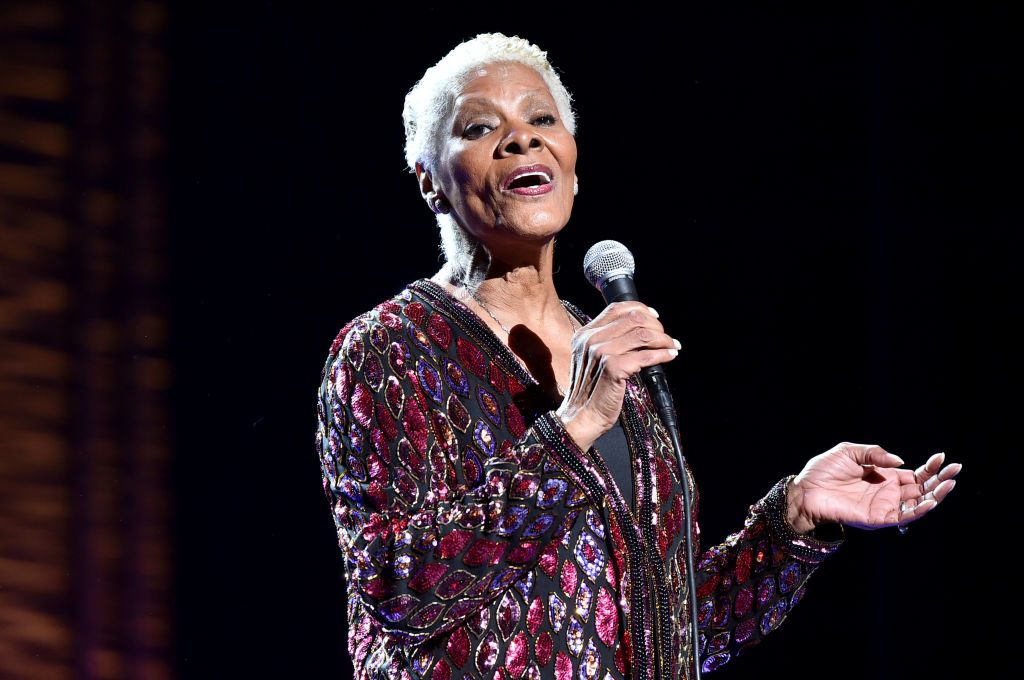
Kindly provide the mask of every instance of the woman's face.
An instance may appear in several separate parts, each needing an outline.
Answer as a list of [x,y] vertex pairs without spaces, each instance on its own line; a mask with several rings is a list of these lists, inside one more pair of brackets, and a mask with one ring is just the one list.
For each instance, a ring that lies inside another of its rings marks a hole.
[[495,255],[550,239],[564,227],[571,214],[577,154],[575,140],[563,124],[553,98],[541,76],[530,67],[515,62],[501,62],[480,68],[457,95],[451,126],[440,150],[437,170],[431,178],[432,186],[450,203],[452,216]]

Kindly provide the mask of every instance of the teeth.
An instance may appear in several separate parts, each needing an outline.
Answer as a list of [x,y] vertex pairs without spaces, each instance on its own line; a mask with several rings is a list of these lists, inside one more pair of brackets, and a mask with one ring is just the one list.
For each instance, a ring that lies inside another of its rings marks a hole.
[[509,184],[520,182],[526,178],[535,177],[542,178],[544,183],[551,183],[551,176],[544,172],[540,171],[531,171],[516,176]]

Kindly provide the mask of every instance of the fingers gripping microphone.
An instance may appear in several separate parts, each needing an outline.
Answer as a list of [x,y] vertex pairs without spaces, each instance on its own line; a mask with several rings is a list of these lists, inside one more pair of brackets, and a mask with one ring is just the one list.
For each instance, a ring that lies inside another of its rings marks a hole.
[[[690,637],[694,654],[693,679],[700,680],[702,668],[700,660],[701,640],[697,610],[693,547],[693,508],[689,484],[685,476],[685,467],[676,414],[663,367],[657,365],[640,370],[645,384],[672,439],[679,471],[684,477],[681,481],[683,496],[689,520],[684,522],[685,546],[690,617]],[[634,259],[632,253],[622,244],[613,240],[606,240],[597,243],[590,248],[584,258],[584,269],[587,280],[599,290],[607,304],[620,301],[639,301],[633,277],[634,273]]]
[[[601,292],[607,304],[622,301],[639,301],[634,280],[634,259],[632,253],[622,244],[613,240],[606,240],[597,243],[590,248],[584,258],[584,270],[587,280]],[[665,425],[671,430],[677,428],[678,424],[664,369],[660,364],[643,368],[641,372],[642,377]]]

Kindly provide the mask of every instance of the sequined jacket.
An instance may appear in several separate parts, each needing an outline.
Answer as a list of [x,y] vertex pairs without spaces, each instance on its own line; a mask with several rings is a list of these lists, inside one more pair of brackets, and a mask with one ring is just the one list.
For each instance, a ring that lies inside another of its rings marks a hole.
[[[630,383],[623,410],[623,423],[631,451],[635,502],[629,508],[598,453],[577,448],[552,411],[555,406],[508,350],[476,315],[431,281],[422,280],[345,326],[332,345],[320,388],[317,448],[347,570],[349,647],[358,680],[389,678],[444,680],[498,679],[665,680],[691,677],[694,658],[689,635],[681,476],[670,442],[641,383]],[[699,655],[704,671],[717,668],[776,628],[803,595],[805,582],[819,563],[839,545],[796,534],[784,519],[786,481],[782,480],[751,509],[742,529],[699,556],[696,578],[700,626]]]

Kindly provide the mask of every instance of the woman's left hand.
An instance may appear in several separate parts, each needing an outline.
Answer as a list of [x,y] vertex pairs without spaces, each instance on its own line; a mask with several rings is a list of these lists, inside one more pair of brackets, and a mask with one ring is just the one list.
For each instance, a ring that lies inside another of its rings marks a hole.
[[900,468],[904,463],[900,458],[875,445],[841,443],[830,450],[812,458],[790,484],[788,512],[789,521],[798,532],[805,533],[823,523],[837,523],[865,529],[874,529],[907,524],[920,518],[936,507],[955,486],[953,478],[963,468],[958,462],[943,467],[944,453],[936,453],[924,465],[913,471]]

